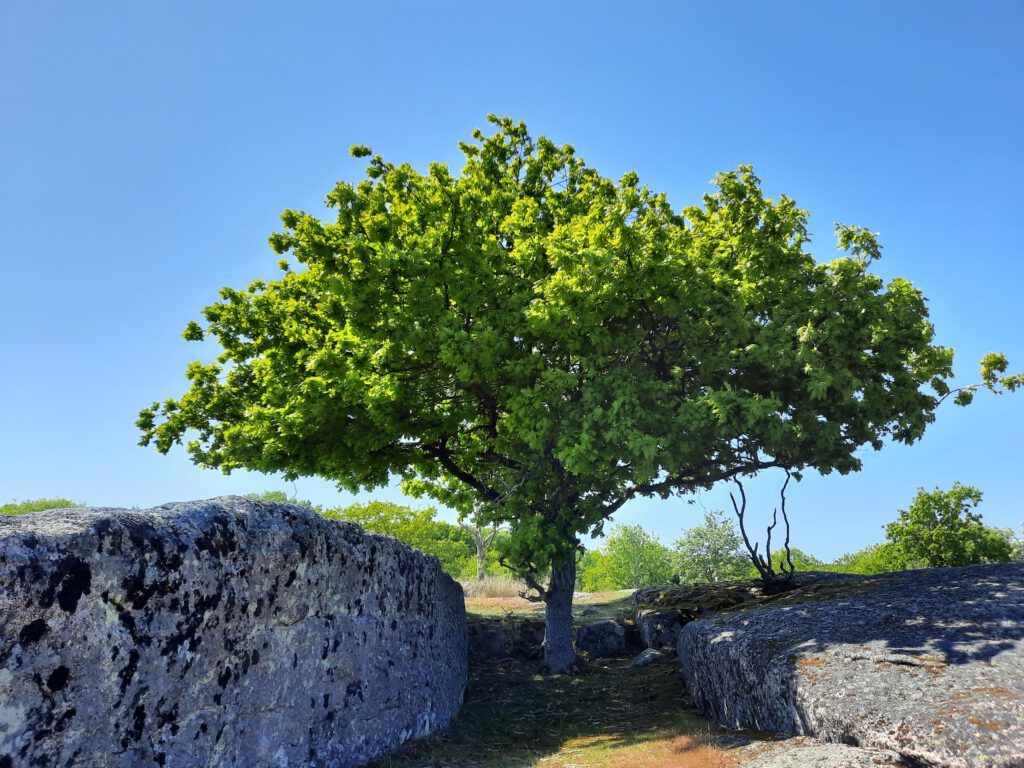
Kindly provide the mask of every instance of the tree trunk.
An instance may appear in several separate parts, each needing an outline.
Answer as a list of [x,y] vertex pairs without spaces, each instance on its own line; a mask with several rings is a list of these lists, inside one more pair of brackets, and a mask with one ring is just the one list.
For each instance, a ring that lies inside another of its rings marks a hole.
[[546,614],[544,649],[544,663],[549,671],[555,673],[564,672],[577,661],[573,643],[573,625],[572,604],[576,573],[575,559],[571,558],[567,564],[552,568],[550,582],[545,594]]
[[485,577],[485,567],[486,545],[482,532],[474,531],[474,536],[476,544],[477,574],[477,580],[482,581]]

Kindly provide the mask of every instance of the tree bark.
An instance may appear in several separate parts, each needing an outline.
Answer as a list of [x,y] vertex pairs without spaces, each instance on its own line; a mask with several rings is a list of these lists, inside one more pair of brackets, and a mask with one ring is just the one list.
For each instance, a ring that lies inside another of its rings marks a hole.
[[474,534],[476,545],[477,573],[477,581],[483,581],[485,577],[486,544],[481,531],[475,529]]
[[544,663],[549,671],[555,673],[564,672],[577,661],[573,641],[573,625],[572,604],[576,573],[576,565],[574,557],[565,564],[553,568],[545,596],[546,617],[544,647]]

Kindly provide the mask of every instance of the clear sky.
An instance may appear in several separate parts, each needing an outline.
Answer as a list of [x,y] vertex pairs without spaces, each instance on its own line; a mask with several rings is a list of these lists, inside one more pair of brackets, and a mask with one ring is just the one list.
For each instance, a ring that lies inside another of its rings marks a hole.
[[[353,142],[424,169],[432,159],[459,163],[457,145],[492,112],[525,120],[533,132],[571,145],[606,176],[635,170],[650,188],[666,191],[676,209],[698,202],[716,172],[752,163],[771,197],[784,192],[811,212],[816,258],[834,258],[833,221],[864,225],[880,233],[885,249],[878,273],[909,278],[928,296],[939,342],[957,349],[957,383],[974,383],[982,354],[1003,350],[1016,371],[1024,367],[1021,301],[1024,273],[1024,3],[1014,0],[968,2],[725,2],[721,3],[483,2],[62,2],[6,0],[0,5],[0,255],[0,501],[61,495],[96,505],[136,506],[269,489],[294,490],[277,478],[198,470],[176,449],[168,457],[136,446],[138,408],[185,390],[184,365],[211,350],[181,340],[179,333],[223,287],[278,274],[266,240],[284,207],[323,212],[322,199],[337,179],[356,180],[362,165],[346,155]],[[989,524],[1016,527],[1024,517],[1021,500],[1024,393],[982,397],[966,411],[947,403],[921,443],[866,453],[859,475],[806,478],[789,493],[795,545],[827,559],[874,542],[919,487],[975,484],[986,493],[980,510]],[[642,523],[668,543],[700,518],[701,507],[673,500],[633,502],[616,519]],[[332,506],[353,500],[323,481],[298,481],[297,495]],[[770,476],[753,487],[751,507],[771,509],[780,478]],[[699,499],[708,509],[728,502],[718,488]],[[400,498],[394,487],[359,497]]]

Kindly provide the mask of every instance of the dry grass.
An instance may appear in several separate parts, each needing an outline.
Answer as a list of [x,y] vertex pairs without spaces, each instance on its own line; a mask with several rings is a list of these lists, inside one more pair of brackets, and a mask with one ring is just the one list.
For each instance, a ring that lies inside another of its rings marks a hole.
[[[574,614],[578,622],[590,622],[611,618],[632,618],[633,610],[630,590],[593,593],[576,598],[573,604]],[[511,596],[484,597],[480,596],[470,596],[467,592],[466,603],[467,612],[472,616],[493,617],[502,617],[511,613],[523,618],[543,618],[544,604],[540,602],[532,602],[518,596],[518,592]]]
[[718,732],[690,709],[675,661],[670,659],[637,669],[628,669],[628,659],[585,665],[577,675],[540,675],[528,662],[505,660],[472,668],[463,711],[454,727],[427,739],[408,744],[397,753],[376,764],[377,768],[567,768],[574,766],[600,766],[618,768],[731,768],[738,764],[737,752],[714,745]]
[[501,576],[487,576],[482,580],[474,580],[461,583],[466,598],[508,598],[519,599],[519,595],[527,589],[525,584],[509,577]]

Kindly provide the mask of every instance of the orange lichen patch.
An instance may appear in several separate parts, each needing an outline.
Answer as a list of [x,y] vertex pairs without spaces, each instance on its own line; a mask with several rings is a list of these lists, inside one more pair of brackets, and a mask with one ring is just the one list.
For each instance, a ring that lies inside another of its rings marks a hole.
[[993,721],[985,721],[980,718],[973,716],[967,718],[968,722],[976,726],[990,730],[997,730],[1001,727],[1000,723]]
[[971,689],[971,691],[981,693],[987,693],[998,696],[1016,696],[1016,694],[1006,689],[995,687],[976,687]]
[[945,666],[949,663],[943,658],[921,655],[912,655],[911,657],[927,664],[936,664]]
[[939,725],[933,729],[933,733],[937,734],[941,734],[943,732],[944,728],[943,726]]
[[825,665],[825,660],[819,657],[813,657],[809,658],[799,659],[796,662],[797,667],[803,668],[812,667],[819,667]]

